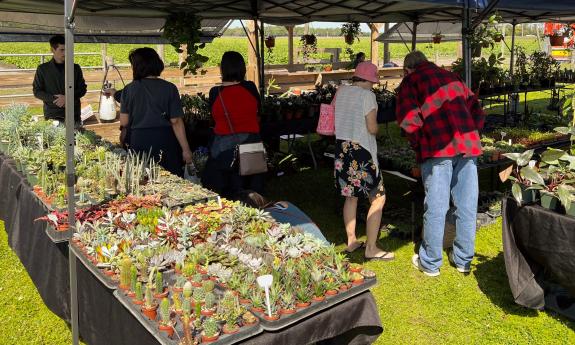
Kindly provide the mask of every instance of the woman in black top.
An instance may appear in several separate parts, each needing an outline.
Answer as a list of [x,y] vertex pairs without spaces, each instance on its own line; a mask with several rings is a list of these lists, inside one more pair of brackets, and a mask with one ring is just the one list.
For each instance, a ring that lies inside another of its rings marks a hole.
[[122,134],[120,141],[133,151],[146,154],[150,152],[156,161],[165,169],[178,176],[183,176],[183,162],[190,163],[192,159],[192,154],[186,138],[181,101],[177,87],[171,83],[159,78],[164,68],[164,64],[156,52],[150,48],[138,48],[130,53],[129,58],[133,71],[133,82],[129,84],[122,90],[120,120]]

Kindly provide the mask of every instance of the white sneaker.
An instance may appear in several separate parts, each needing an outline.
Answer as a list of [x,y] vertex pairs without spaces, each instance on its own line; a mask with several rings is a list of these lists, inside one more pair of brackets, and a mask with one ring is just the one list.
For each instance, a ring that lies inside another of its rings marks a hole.
[[451,265],[455,267],[456,268],[458,272],[466,274],[470,273],[471,270],[472,269],[459,266],[456,265],[453,256],[453,250],[450,250],[448,253],[448,259]]
[[422,267],[418,254],[414,254],[412,257],[412,265],[426,275],[432,277],[436,277],[440,275],[440,271],[439,270],[435,271],[431,271]]

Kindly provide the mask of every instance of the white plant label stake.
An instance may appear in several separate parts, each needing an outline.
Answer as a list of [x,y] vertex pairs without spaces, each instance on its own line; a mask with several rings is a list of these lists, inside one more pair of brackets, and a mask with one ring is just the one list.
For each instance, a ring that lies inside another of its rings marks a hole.
[[270,304],[269,293],[269,288],[271,287],[273,280],[273,276],[271,275],[263,275],[258,277],[257,278],[257,282],[259,286],[265,290],[266,300],[266,304],[269,318],[270,317],[272,317]]
[[219,209],[222,209],[222,205],[221,198],[218,194],[217,199]]

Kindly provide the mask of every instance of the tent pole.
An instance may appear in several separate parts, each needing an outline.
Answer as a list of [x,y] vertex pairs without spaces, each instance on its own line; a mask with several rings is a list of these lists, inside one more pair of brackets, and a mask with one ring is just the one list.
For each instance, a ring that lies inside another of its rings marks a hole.
[[[71,238],[75,230],[75,178],[74,155],[74,146],[75,142],[74,133],[75,129],[74,108],[74,82],[75,78],[74,71],[74,14],[77,0],[65,0],[64,5],[65,49],[65,116],[66,138],[66,176],[68,212],[68,220],[71,232]],[[79,344],[78,313],[77,286],[76,258],[71,249],[71,245],[69,245],[69,265],[71,320],[72,336],[72,341],[74,345]]]
[[259,53],[260,57],[260,73],[259,77],[260,83],[260,96],[263,101],[263,98],[265,94],[266,85],[265,84],[265,68],[264,70],[265,62],[265,53],[264,48],[265,50],[264,37],[264,22],[260,20],[260,49]]
[[411,51],[415,51],[416,50],[417,36],[417,28],[419,23],[416,21],[413,22],[412,38],[412,42]]
[[510,67],[509,72],[510,70],[510,76],[513,77],[514,73],[514,68],[515,48],[515,41],[516,27],[517,23],[515,18],[512,23],[512,39],[511,43],[510,62]]
[[463,56],[465,76],[465,81],[468,87],[471,87],[471,48],[469,39],[471,34],[470,21],[470,13],[469,0],[464,1],[462,30]]
[[[383,55],[384,53],[384,64],[390,62],[390,55],[389,48],[389,44],[388,42],[384,42]],[[384,26],[384,32],[388,32],[390,27],[389,23],[385,23]]]

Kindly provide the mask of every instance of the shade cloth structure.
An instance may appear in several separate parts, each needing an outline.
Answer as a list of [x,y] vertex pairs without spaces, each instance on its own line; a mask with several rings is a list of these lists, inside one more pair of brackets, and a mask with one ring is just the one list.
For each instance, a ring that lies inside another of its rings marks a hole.
[[[102,16],[98,17],[88,16],[76,16],[75,41],[83,43],[114,43],[147,44],[169,44],[162,36],[161,30],[165,22],[165,18],[142,18]],[[0,18],[4,18],[0,22],[0,42],[47,42],[53,34],[63,34],[62,15],[14,12],[0,12]],[[211,42],[214,38],[222,35],[230,21],[226,19],[203,19],[202,24],[202,42]]]
[[[441,33],[442,37],[442,42],[451,41],[461,41],[462,37],[461,32],[461,23],[439,22],[430,22],[428,23],[423,23],[418,25],[416,37],[416,42],[431,42],[434,34],[437,33]],[[407,23],[398,23],[375,39],[376,41],[388,43],[397,43],[412,42],[413,36],[413,25],[412,21]]]

